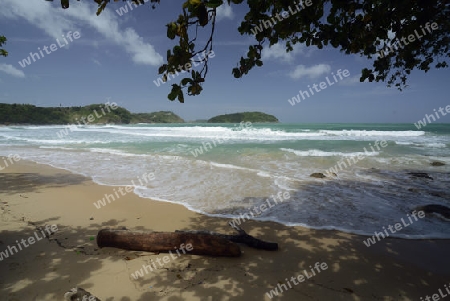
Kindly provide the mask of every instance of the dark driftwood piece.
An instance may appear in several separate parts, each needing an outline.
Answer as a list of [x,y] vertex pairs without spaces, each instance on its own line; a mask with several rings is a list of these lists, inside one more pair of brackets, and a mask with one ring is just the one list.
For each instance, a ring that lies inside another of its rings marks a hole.
[[77,288],[73,288],[69,291],[64,294],[64,299],[68,301],[101,301],[101,300],[94,296],[92,294],[81,288],[75,287]]
[[447,219],[450,219],[450,208],[442,205],[434,204],[427,204],[429,205],[420,206],[415,208],[415,210],[419,211],[423,211],[427,214],[435,213],[439,214]]
[[236,235],[227,235],[214,232],[204,231],[183,231],[177,230],[176,233],[199,233],[199,234],[203,233],[213,235],[217,237],[220,237],[233,242],[238,243],[244,244],[248,246],[253,248],[274,251],[278,250],[278,243],[268,242],[253,237],[253,236],[249,235],[241,228],[231,223],[228,224],[240,234]]
[[160,252],[167,252],[171,251],[174,255],[178,249],[180,254],[184,254],[180,246],[184,245],[185,250],[187,244],[192,244],[192,250],[184,252],[189,254],[236,257],[241,255],[241,251],[237,243],[242,243],[254,248],[268,250],[278,250],[278,244],[260,240],[249,235],[239,227],[229,224],[238,231],[239,235],[227,235],[204,231],[186,231],[164,232],[136,232],[125,230],[117,230],[103,229],[98,232],[97,237],[97,244],[100,248],[107,247],[113,247],[128,250],[137,251]]
[[[135,232],[124,230],[117,230],[101,229],[97,236],[97,243],[100,248],[107,247],[113,247],[127,250],[155,252],[171,252],[176,255],[177,251],[181,254],[185,252],[189,254],[200,255],[228,256],[235,257],[240,256],[241,252],[238,245],[225,239],[207,234],[181,233],[167,232]],[[185,250],[188,244],[192,245],[192,250]],[[184,252],[182,248],[184,245]]]

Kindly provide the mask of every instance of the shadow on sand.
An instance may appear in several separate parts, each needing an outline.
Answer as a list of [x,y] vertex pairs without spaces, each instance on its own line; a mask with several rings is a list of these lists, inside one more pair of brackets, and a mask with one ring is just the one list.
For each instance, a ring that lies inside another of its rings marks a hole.
[[[271,222],[247,221],[241,225],[249,234],[262,239],[279,243],[280,249],[274,252],[257,250],[242,246],[243,255],[238,258],[221,258],[186,255],[153,273],[135,280],[131,278],[129,273],[121,272],[118,283],[107,283],[108,287],[119,285],[121,281],[131,281],[136,289],[141,292],[138,300],[127,297],[101,297],[101,301],[129,301],[164,300],[172,301],[193,300],[269,300],[265,292],[308,270],[317,262],[327,264],[328,269],[280,294],[275,300],[417,300],[422,296],[434,294],[447,283],[450,275],[450,240],[401,240],[387,238],[368,248],[362,244],[364,237],[333,231],[306,230],[299,227],[287,227]],[[22,221],[24,230],[18,231],[1,230],[0,235],[0,252],[19,239],[32,236],[38,226],[57,223],[61,225],[58,232],[47,239],[0,261],[1,300],[20,300],[24,292],[45,291],[52,296],[52,300],[62,300],[63,293],[78,285],[96,295],[91,289],[95,285],[88,280],[92,275],[105,270],[105,259],[130,265],[137,257],[151,258],[149,253],[123,251],[111,248],[98,249],[93,239],[100,228],[117,228],[126,224],[127,220],[112,219],[104,223],[92,223],[86,228],[66,227],[60,217],[50,217],[43,221]],[[15,194],[34,191],[44,187],[63,187],[67,185],[83,183],[86,179],[76,175],[56,175],[49,179],[37,174],[0,174],[1,188],[0,193]],[[189,221],[183,230],[206,230],[232,234],[233,230],[227,224],[227,219],[198,215]],[[317,182],[321,185],[334,185],[333,180],[326,182]],[[1,214],[8,214],[8,209],[2,206]],[[37,293],[33,300],[45,300]],[[138,227],[131,230],[150,230]],[[33,268],[25,270],[25,263]],[[355,181],[352,185],[365,185]],[[77,273],[72,270],[76,265]]]

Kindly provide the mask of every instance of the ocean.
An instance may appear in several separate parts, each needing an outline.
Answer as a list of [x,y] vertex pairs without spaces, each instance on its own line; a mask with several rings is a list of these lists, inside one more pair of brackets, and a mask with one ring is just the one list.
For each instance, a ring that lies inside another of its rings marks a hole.
[[[288,192],[289,198],[254,216],[255,220],[274,221],[289,226],[300,225],[308,228],[337,230],[364,235],[371,235],[399,222],[417,206],[429,204],[450,205],[450,124],[429,124],[419,130],[412,124],[279,124],[155,124],[73,126],[69,129],[65,126],[0,126],[0,169],[7,155],[17,155],[24,159],[68,170],[91,178],[100,185],[134,185],[134,193],[145,198],[181,204],[189,209],[206,215],[236,218],[271,200],[273,195]],[[389,236],[405,238],[450,238],[449,221],[436,216],[421,219]],[[145,173],[154,173],[154,179],[147,182],[135,181]],[[410,176],[409,172],[427,172],[433,179]],[[323,173],[329,176],[323,179],[310,177],[311,173]],[[433,161],[444,162],[445,166],[430,166]]]

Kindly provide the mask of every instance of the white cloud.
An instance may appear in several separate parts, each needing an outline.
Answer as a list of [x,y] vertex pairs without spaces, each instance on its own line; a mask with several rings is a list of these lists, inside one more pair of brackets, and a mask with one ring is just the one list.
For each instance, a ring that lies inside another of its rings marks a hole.
[[231,41],[220,41],[214,42],[214,45],[229,46],[248,46],[254,44],[254,41],[248,40],[233,41],[229,40]]
[[216,11],[216,20],[219,21],[223,20],[224,19],[232,19],[234,18],[234,14],[232,9],[231,6],[226,3],[224,3],[224,4],[218,7]]
[[24,72],[23,71],[18,69],[12,65],[6,64],[0,64],[0,71],[2,71],[6,73],[15,77],[24,78],[25,76]]
[[303,49],[304,51],[305,46],[301,44],[297,44],[293,46],[293,51],[289,52],[286,52],[286,47],[284,43],[277,43],[267,48],[267,47],[263,49],[262,54],[262,59],[265,60],[273,59],[276,60],[280,60],[284,62],[290,62],[299,54],[303,54]]
[[[363,84],[360,81],[360,76],[362,75],[355,75],[357,76],[350,77],[339,82],[339,84],[343,85],[344,86],[355,86],[359,84]],[[366,83],[369,81],[367,80],[364,82]]]
[[331,66],[326,64],[320,64],[309,67],[307,67],[303,65],[298,65],[295,69],[294,71],[290,72],[289,76],[294,79],[298,79],[303,77],[316,78],[320,76],[321,75],[330,73],[331,69]]
[[101,66],[101,63],[96,59],[92,58],[92,61],[99,66]]
[[152,45],[147,43],[131,28],[120,29],[117,17],[112,11],[104,10],[100,16],[96,16],[97,5],[85,1],[72,3],[70,8],[64,10],[58,5],[44,1],[28,1],[2,0],[2,10],[0,10],[0,16],[7,19],[24,19],[33,25],[42,30],[48,35],[55,39],[62,39],[63,35],[70,31],[79,31],[81,36],[80,41],[83,37],[83,33],[80,28],[80,24],[91,27],[109,41],[117,45],[130,55],[132,60],[137,64],[157,66],[163,63],[162,55],[158,54]]

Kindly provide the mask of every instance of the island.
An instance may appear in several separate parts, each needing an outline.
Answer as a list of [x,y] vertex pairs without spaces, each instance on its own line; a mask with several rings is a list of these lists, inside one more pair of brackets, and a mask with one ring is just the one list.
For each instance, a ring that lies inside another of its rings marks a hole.
[[86,125],[91,124],[125,124],[148,123],[185,123],[182,118],[170,111],[165,111],[149,113],[132,113],[126,109],[113,103],[109,104],[94,104],[85,106],[73,107],[40,107],[29,104],[10,104],[0,103],[0,124],[6,125],[15,124],[49,125],[72,124]]
[[207,122],[210,123],[239,123],[242,121],[256,123],[278,123],[279,121],[275,116],[271,115],[261,112],[242,112],[240,113],[235,113],[231,114],[219,115],[209,119]]
[[160,112],[144,113],[132,113],[132,116],[131,123],[183,123],[185,122],[181,117],[170,111],[158,111]]

